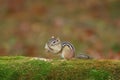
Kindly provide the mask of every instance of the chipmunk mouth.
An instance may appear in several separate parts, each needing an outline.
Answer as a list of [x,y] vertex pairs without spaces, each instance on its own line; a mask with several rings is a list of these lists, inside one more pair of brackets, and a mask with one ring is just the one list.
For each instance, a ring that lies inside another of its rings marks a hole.
[[49,46],[48,44],[48,48],[51,50],[54,50]]

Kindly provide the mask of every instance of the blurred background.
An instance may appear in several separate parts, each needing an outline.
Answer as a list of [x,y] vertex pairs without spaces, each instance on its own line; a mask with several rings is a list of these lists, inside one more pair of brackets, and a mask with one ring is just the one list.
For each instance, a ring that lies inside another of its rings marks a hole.
[[63,41],[68,41],[72,43],[75,47],[76,51],[76,55],[78,53],[86,53],[98,59],[120,59],[120,0],[0,0],[0,56],[4,56],[8,55],[9,56],[13,55],[34,56],[50,58],[52,58],[52,56],[47,56],[49,55],[44,52],[44,47],[49,38],[53,35],[60,38]]

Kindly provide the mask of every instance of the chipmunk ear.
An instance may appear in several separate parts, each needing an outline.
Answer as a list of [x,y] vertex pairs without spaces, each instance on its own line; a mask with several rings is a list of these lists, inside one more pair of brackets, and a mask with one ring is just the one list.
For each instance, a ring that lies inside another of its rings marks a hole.
[[51,38],[56,38],[53,36],[51,36]]

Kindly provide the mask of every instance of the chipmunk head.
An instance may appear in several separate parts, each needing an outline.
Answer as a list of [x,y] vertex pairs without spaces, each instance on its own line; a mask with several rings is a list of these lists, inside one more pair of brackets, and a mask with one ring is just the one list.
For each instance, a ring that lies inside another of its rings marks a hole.
[[48,41],[45,46],[45,48],[48,52],[49,51],[53,53],[57,53],[60,52],[62,48],[61,41],[58,37],[56,39],[53,35]]

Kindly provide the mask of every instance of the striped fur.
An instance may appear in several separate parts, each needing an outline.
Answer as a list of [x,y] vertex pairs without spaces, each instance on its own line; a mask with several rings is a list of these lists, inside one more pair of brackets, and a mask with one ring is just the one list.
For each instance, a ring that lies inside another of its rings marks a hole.
[[63,49],[66,45],[67,46],[74,52],[75,52],[75,49],[73,45],[69,42],[62,42],[62,47]]

